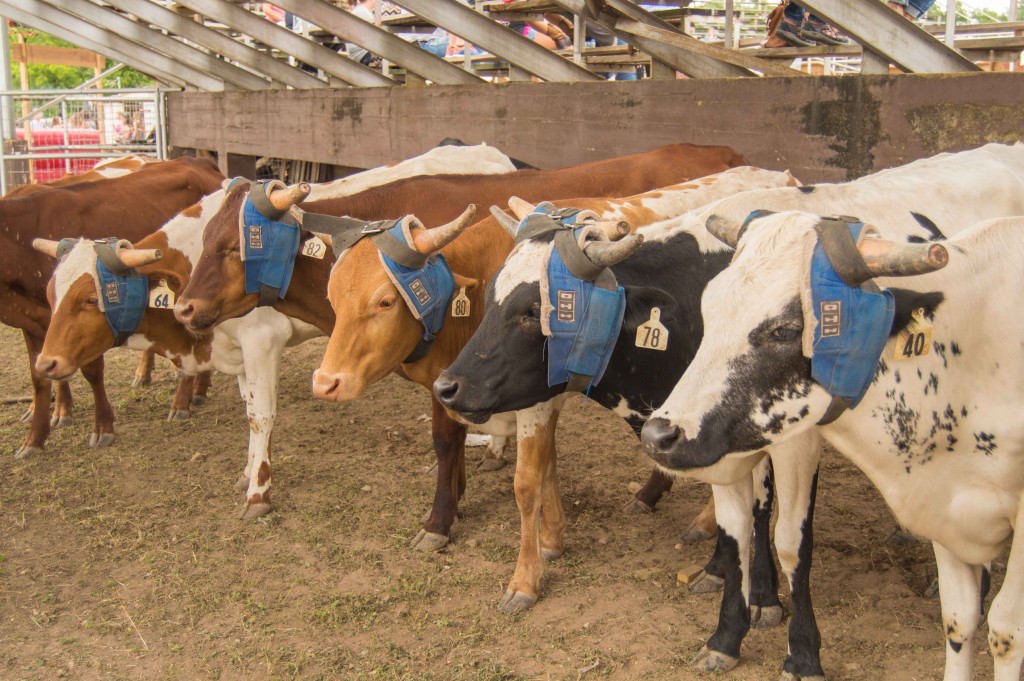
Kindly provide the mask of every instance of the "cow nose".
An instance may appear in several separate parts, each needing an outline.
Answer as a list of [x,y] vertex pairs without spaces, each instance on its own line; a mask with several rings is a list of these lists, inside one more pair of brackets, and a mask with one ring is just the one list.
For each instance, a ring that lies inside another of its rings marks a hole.
[[174,305],[174,314],[181,322],[186,323],[190,321],[195,311],[194,305],[190,302],[180,301]]
[[35,365],[36,371],[43,376],[50,376],[53,371],[57,368],[58,362],[57,358],[43,355],[38,355]]
[[315,396],[321,399],[328,400],[336,400],[341,388],[341,379],[335,376],[330,376],[323,373],[319,369],[314,372],[312,384],[312,390]]
[[433,392],[436,398],[445,406],[450,407],[454,404],[455,400],[460,389],[460,384],[458,380],[444,374],[441,374],[435,381],[433,385]]
[[660,461],[663,455],[671,452],[679,440],[682,433],[681,429],[666,419],[661,417],[651,419],[644,425],[641,436],[642,444],[646,452],[655,459]]

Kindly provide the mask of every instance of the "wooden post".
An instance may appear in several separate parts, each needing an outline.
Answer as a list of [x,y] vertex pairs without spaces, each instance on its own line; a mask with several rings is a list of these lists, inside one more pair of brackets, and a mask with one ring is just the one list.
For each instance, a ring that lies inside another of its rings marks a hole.
[[[19,30],[17,32],[17,42],[21,46],[19,58],[20,88],[23,91],[29,91],[28,62],[28,56],[23,33]],[[31,126],[31,120],[26,117],[23,121],[24,135],[28,149],[32,148],[33,144]],[[22,117],[27,116],[31,110],[31,103],[28,98],[24,98],[22,102]],[[29,183],[35,183],[35,173],[34,164],[30,160],[29,165]]]
[[[96,106],[96,115],[97,127],[100,134],[100,144],[103,145],[107,144],[105,121],[104,101],[97,99]],[[98,53],[95,55],[94,76],[98,76],[104,71],[106,60],[104,56]],[[97,81],[94,87],[98,90],[102,90],[103,86],[102,81]]]

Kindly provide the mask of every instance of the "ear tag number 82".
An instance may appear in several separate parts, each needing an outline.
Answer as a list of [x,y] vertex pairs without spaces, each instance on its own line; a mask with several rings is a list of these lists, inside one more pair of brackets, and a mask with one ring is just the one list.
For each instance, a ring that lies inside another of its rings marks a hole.
[[929,354],[932,343],[932,324],[924,318],[924,310],[920,308],[913,312],[911,321],[904,330],[898,333],[894,347],[894,360],[900,360],[911,359]]
[[319,259],[323,259],[325,257],[326,249],[326,245],[324,241],[317,236],[314,235],[303,243],[301,251],[303,256]]
[[649,320],[640,325],[637,329],[637,333],[635,343],[636,347],[654,350],[663,351],[667,350],[669,333],[666,327],[660,323],[660,308],[654,306],[651,310],[651,316]]
[[174,305],[176,301],[175,293],[168,286],[166,279],[161,279],[158,285],[149,291],[149,307],[161,309],[171,309]]

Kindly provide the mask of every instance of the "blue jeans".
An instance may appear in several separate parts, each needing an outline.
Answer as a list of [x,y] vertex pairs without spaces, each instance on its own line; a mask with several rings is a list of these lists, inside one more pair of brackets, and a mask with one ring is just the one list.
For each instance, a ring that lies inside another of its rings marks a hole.
[[891,0],[899,4],[904,5],[906,12],[915,18],[919,18],[927,12],[936,0]]
[[[784,16],[792,22],[796,23],[798,26],[802,24],[804,20],[804,9],[795,3],[791,2],[786,7],[784,11]],[[818,23],[825,23],[823,19],[814,14],[810,14],[807,20]]]
[[437,56],[442,58],[446,56],[447,50],[449,43],[449,39],[447,35],[444,36],[434,36],[422,41],[417,41],[418,45],[425,50]]

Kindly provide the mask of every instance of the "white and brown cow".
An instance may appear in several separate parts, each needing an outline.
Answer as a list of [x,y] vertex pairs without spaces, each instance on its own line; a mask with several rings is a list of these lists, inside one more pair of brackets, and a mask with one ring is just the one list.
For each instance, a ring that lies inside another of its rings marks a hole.
[[[1011,543],[1005,581],[989,612],[989,644],[997,681],[1018,681],[1024,651],[1024,542],[1012,536],[1024,522],[1024,428],[1018,414],[1024,405],[1024,370],[1020,350],[1020,318],[1013,303],[1024,286],[1024,217],[986,220],[945,242],[917,244],[862,237],[856,245],[870,276],[895,297],[895,317],[876,340],[884,345],[859,405],[835,415],[833,395],[811,377],[820,338],[852,334],[870,318],[814,318],[813,298],[807,298],[807,264],[823,220],[818,215],[788,211],[752,219],[742,232],[740,223],[716,217],[708,223],[726,242],[738,246],[735,261],[706,288],[702,303],[706,340],[668,400],[645,426],[642,437],[646,452],[665,468],[683,473],[701,472],[766,446],[776,446],[815,431],[861,468],[877,487],[900,522],[913,533],[932,540],[937,560],[946,648],[946,681],[967,681],[972,678],[973,648],[990,563]],[[907,345],[900,332],[920,343]]]

